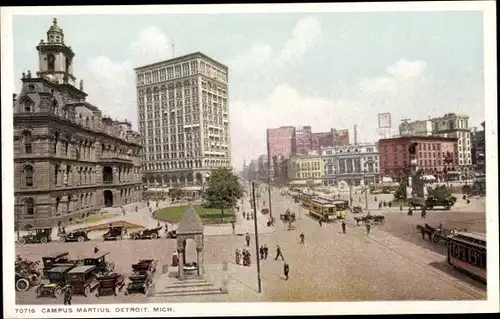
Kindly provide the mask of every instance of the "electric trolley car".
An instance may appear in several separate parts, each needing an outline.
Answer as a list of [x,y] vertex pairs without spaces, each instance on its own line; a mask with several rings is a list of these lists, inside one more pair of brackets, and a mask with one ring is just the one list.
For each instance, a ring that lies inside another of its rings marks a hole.
[[447,260],[450,265],[459,270],[467,273],[485,282],[487,281],[486,258],[487,251],[486,248],[486,238],[485,234],[466,232],[458,232],[447,237],[448,241],[447,243],[448,249]]

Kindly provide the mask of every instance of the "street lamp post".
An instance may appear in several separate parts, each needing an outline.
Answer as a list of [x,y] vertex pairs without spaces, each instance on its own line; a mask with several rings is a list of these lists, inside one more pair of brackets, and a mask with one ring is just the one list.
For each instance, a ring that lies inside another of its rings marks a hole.
[[368,189],[366,183],[366,176],[365,178],[366,173],[366,169],[363,169],[363,179],[365,195],[365,210],[368,210]]
[[251,183],[252,187],[253,207],[254,217],[255,237],[256,247],[257,267],[258,292],[261,293],[262,291],[261,286],[260,265],[259,244],[258,232],[257,215],[256,200],[255,191],[255,187],[254,182]]

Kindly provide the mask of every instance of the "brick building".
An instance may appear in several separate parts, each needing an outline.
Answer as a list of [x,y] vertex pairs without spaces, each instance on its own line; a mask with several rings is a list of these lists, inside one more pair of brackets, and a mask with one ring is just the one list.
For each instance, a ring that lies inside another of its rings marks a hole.
[[280,183],[286,181],[286,161],[292,154],[296,153],[295,145],[295,127],[291,126],[285,126],[283,127],[267,129],[267,148],[269,172],[273,181]]
[[77,89],[71,67],[74,55],[70,47],[65,45],[63,32],[55,20],[47,33],[47,42],[41,41],[37,47],[39,58],[39,70],[34,78],[29,71],[22,75],[22,88],[19,96],[14,96],[14,175],[16,226],[22,229],[33,227],[50,227],[81,218],[108,206],[117,206],[140,200],[142,195],[140,155],[141,151],[140,136],[131,129],[131,124],[125,121],[116,121],[104,116],[98,108],[85,101],[87,95],[83,90],[83,81]]
[[394,178],[392,179],[396,181],[400,181],[402,177],[407,176],[410,165],[410,156],[408,148],[412,142],[418,143],[416,150],[417,167],[423,174],[435,176],[439,180],[444,179],[446,173],[453,173],[458,167],[458,151],[457,138],[452,138],[433,136],[405,136],[401,137],[378,140],[380,168],[381,176]]
[[297,127],[295,128],[296,142],[296,153],[299,154],[307,154],[313,149],[312,146],[312,138],[313,134],[311,128],[311,126],[300,126],[302,127]]

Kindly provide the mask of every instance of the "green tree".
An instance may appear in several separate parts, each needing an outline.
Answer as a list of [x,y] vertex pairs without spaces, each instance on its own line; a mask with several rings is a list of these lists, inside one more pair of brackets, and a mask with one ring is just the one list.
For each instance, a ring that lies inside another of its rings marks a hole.
[[168,192],[169,197],[170,197],[173,199],[177,199],[181,198],[183,194],[183,190],[180,184],[174,184],[173,187],[170,188]]
[[217,208],[221,209],[221,220],[224,216],[224,210],[235,207],[238,200],[242,198],[243,194],[243,189],[236,176],[230,168],[223,167],[213,171],[210,177],[208,185],[203,196],[207,207],[212,208]]
[[407,196],[406,191],[406,186],[404,183],[400,183],[398,188],[395,190],[394,195],[394,200],[398,201],[402,201],[406,200]]

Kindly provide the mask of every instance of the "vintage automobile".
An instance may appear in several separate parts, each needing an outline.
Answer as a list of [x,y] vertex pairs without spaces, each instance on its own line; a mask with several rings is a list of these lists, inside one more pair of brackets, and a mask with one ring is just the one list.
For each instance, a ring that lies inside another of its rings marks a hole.
[[106,261],[106,256],[108,256],[110,252],[103,252],[99,251],[91,256],[88,256],[82,257],[84,266],[95,266],[97,267],[93,270],[96,275],[105,275],[109,273],[114,271],[115,265],[115,263],[113,262]]
[[46,277],[46,272],[50,269],[54,267],[54,265],[67,263],[69,260],[69,253],[67,252],[56,252],[58,253],[53,253],[53,254],[42,257],[43,267],[43,275],[45,279]]
[[68,283],[72,288],[74,294],[80,294],[88,297],[94,289],[98,287],[99,282],[96,276],[96,266],[92,266],[81,266],[71,269],[67,274]]
[[176,231],[177,230],[172,230],[168,231],[166,235],[166,239],[173,239],[177,238]]
[[152,277],[151,275],[133,275],[128,277],[129,281],[125,294],[126,295],[130,295],[136,293],[142,293],[147,295],[150,287],[151,286],[153,282]]
[[149,229],[144,229],[130,234],[130,239],[134,240],[139,239],[155,239],[159,238],[159,234],[160,230],[164,227],[160,226],[155,228]]
[[46,243],[51,241],[52,228],[31,228],[33,229],[28,230],[28,234],[22,236],[19,240],[19,244],[23,245],[29,243]]
[[96,295],[97,297],[101,296],[112,295],[117,296],[125,284],[125,277],[121,274],[115,273],[111,273],[106,275],[97,277],[99,284]]
[[355,216],[354,219],[357,225],[366,224],[366,223],[375,224],[382,224],[385,220],[385,216],[382,215],[368,214],[364,216]]
[[102,237],[103,240],[120,240],[122,239],[125,232],[125,227],[123,226],[111,226],[108,230]]
[[79,230],[75,230],[65,233],[67,232],[61,233],[59,234],[60,242],[73,242],[77,241],[78,242],[82,242],[90,240],[88,236],[88,231],[83,229],[77,229]]
[[42,277],[42,273],[39,268],[39,261],[34,262],[26,260],[16,261],[15,266],[15,272],[25,279],[29,281],[30,286],[35,286],[40,284]]
[[42,297],[49,296],[55,298],[59,297],[63,291],[63,287],[65,287],[67,282],[69,272],[75,267],[73,266],[57,266],[47,271],[47,277],[49,281],[48,283],[43,283],[38,286],[36,290],[37,298]]
[[262,208],[261,211],[262,214],[269,214],[269,208]]
[[29,289],[31,286],[29,278],[25,277],[19,273],[17,272],[15,272],[15,287],[16,291],[20,291],[23,292],[29,290]]
[[138,260],[140,261],[136,264],[133,264],[132,267],[133,274],[141,275],[146,274],[152,274],[156,272],[158,261],[153,259],[146,259],[142,260]]

